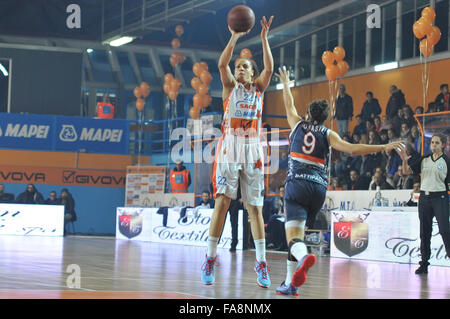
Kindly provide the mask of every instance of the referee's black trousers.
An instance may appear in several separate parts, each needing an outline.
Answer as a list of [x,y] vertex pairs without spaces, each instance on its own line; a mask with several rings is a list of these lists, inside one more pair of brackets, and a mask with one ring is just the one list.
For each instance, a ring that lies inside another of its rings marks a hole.
[[440,234],[442,238],[447,254],[450,258],[450,237],[449,214],[449,200],[446,192],[441,194],[427,195],[421,193],[419,200],[418,209],[420,224],[420,235],[421,243],[420,247],[421,253],[422,264],[428,264],[431,254],[431,241],[433,224],[432,223],[433,217],[436,217]]

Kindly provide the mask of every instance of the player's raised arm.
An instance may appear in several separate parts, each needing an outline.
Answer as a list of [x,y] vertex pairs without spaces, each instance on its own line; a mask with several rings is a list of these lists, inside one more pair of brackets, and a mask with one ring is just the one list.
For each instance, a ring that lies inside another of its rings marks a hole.
[[352,144],[345,141],[341,139],[339,135],[335,131],[330,131],[329,138],[330,145],[335,149],[342,152],[348,153],[354,156],[364,155],[384,151],[389,151],[395,149],[400,151],[404,148],[404,144],[400,141],[393,142],[388,144],[379,145],[357,144]]
[[295,126],[301,119],[297,112],[292,94],[289,86],[290,80],[289,81],[290,72],[284,67],[279,69],[279,74],[275,73],[275,74],[280,80],[283,85],[283,97],[287,118],[290,128],[294,129]]
[[261,36],[263,52],[263,56],[264,68],[261,72],[259,76],[255,81],[255,84],[262,94],[265,91],[269,84],[273,73],[274,65],[273,58],[267,37],[269,29],[273,19],[273,16],[270,17],[269,21],[266,20],[265,15],[260,23],[262,27]]
[[229,27],[231,33],[231,37],[227,45],[219,58],[218,67],[220,74],[221,79],[223,86],[222,98],[225,100],[235,85],[236,81],[233,75],[229,66],[233,53],[235,47],[238,39],[243,36],[249,32],[235,32]]

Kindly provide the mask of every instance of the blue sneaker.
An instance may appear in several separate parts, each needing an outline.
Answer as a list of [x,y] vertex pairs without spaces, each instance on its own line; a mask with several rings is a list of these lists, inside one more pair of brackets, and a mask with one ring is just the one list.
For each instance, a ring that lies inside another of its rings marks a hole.
[[276,293],[279,295],[286,295],[297,296],[299,295],[298,290],[298,289],[291,284],[287,285],[286,285],[284,281],[283,282],[276,290]]
[[209,285],[213,284],[215,280],[214,273],[214,267],[216,259],[216,257],[211,257],[205,256],[206,258],[205,262],[202,267],[202,273],[201,277],[204,284]]
[[309,269],[316,263],[316,256],[312,254],[308,254],[298,262],[297,270],[294,273],[292,277],[292,282],[291,284],[295,287],[299,287],[305,283],[307,278],[306,274]]
[[259,262],[255,261],[255,265],[254,270],[257,274],[257,283],[260,287],[264,288],[268,288],[271,284],[270,278],[268,272],[270,271],[266,262]]

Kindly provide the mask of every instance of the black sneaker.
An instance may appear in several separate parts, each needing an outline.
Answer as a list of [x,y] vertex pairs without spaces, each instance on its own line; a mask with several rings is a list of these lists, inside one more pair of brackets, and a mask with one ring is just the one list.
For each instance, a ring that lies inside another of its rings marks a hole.
[[232,247],[228,250],[231,252],[236,252],[236,247]]
[[417,270],[416,268],[415,274],[427,274],[428,272],[428,264],[424,264],[420,263],[420,266]]

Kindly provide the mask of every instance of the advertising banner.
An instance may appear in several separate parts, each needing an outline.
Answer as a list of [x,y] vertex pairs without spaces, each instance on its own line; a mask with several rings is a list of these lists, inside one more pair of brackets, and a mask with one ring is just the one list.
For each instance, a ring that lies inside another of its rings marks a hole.
[[0,204],[0,235],[42,236],[49,236],[53,237],[58,236],[63,236],[64,230],[64,205],[37,205],[15,204]]
[[0,147],[7,148],[33,150],[62,151],[79,152],[77,151],[114,154],[128,154],[129,138],[129,124],[127,120],[113,119],[96,119],[84,117],[52,116],[44,115],[0,113]]
[[[420,260],[420,233],[419,220],[417,211],[395,211],[389,210],[383,211],[377,208],[377,211],[332,211],[330,256],[334,257],[392,262],[417,264]],[[437,222],[434,221],[431,244],[431,252],[430,265],[446,266],[450,267],[450,259],[446,254],[444,245],[438,229]]]
[[0,168],[0,183],[43,184],[55,185],[76,186],[116,187],[125,187],[125,171],[120,171],[110,170],[106,171],[98,170],[84,170],[68,168],[31,167],[19,166],[6,166],[2,165]]
[[[207,247],[207,243],[208,233],[213,209],[201,209],[197,210],[191,209],[171,208],[167,209],[151,208],[129,207],[118,207],[116,211],[117,219],[116,234],[116,238],[123,239],[176,244]],[[218,244],[218,248],[230,248],[231,244],[231,224],[229,220],[229,213],[227,216],[222,235]],[[238,241],[237,249],[242,249],[243,237],[242,216],[243,212],[239,210]]]
[[[128,166],[127,169],[125,202],[125,206],[151,207],[170,206],[164,204],[164,194],[166,174],[166,168],[161,166]],[[179,205],[171,205],[175,207]],[[182,205],[186,207],[190,205]]]

